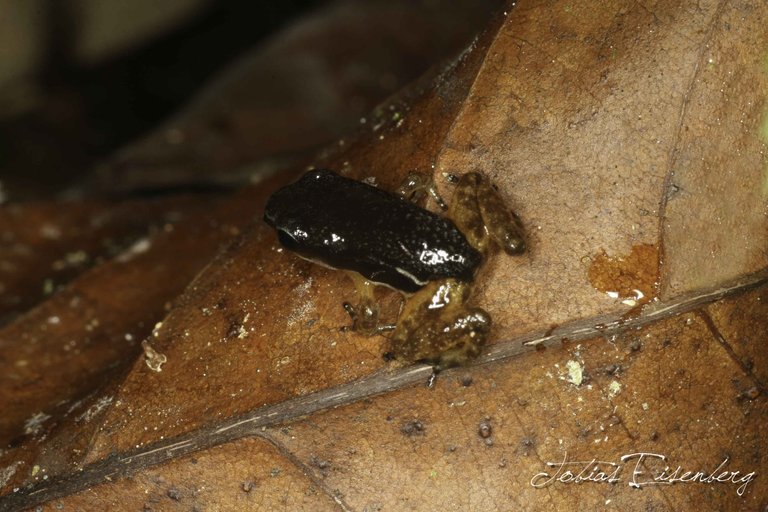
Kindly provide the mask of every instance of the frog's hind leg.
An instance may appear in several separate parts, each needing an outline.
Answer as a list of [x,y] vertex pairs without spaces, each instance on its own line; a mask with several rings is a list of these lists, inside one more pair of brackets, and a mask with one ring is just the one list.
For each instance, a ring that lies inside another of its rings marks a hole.
[[486,254],[487,244],[487,238],[484,220],[479,207],[477,190],[478,186],[483,180],[482,176],[476,172],[471,172],[463,175],[459,178],[449,207],[448,215],[467,239],[470,244],[482,254]]
[[343,331],[353,330],[361,333],[365,335],[370,336],[393,330],[396,326],[388,324],[379,324],[379,306],[374,295],[374,284],[369,281],[356,272],[346,272],[353,281],[359,298],[357,305],[354,306],[348,302],[343,303],[343,307],[350,317],[353,325],[342,327]]
[[497,189],[491,184],[489,180],[480,176],[477,185],[477,200],[480,212],[489,235],[507,254],[514,255],[523,253],[526,247],[522,225],[517,217],[505,204]]

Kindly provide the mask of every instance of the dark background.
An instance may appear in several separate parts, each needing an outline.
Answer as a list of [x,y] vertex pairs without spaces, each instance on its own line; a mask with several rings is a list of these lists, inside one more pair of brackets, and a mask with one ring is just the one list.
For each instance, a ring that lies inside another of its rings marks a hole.
[[33,108],[13,117],[4,117],[0,123],[0,179],[7,198],[18,200],[46,197],[72,184],[96,162],[151,128],[181,107],[209,79],[239,56],[298,16],[324,3],[320,0],[283,0],[279,1],[219,0],[208,4],[181,24],[94,65],[79,65],[74,57],[73,43],[78,23],[78,13],[74,3],[61,0],[49,0],[43,4],[41,35],[44,39],[44,55],[36,73],[28,81],[42,93]]

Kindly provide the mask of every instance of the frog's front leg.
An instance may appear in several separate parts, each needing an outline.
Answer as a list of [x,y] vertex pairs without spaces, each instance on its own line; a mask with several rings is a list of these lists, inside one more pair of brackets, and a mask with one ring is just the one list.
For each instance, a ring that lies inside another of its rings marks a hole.
[[371,336],[394,329],[396,326],[389,324],[379,324],[379,306],[374,295],[374,284],[366,279],[358,273],[351,271],[347,273],[355,285],[358,297],[358,301],[356,305],[346,302],[343,303],[343,307],[349,315],[352,321],[352,325],[343,327],[342,330],[353,330],[367,336]]
[[457,184],[449,210],[449,216],[464,234],[472,246],[482,253],[486,254],[489,236],[507,253],[511,255],[519,254],[525,251],[524,233],[519,220],[506,206],[500,195],[487,178],[475,171],[462,175]]
[[485,342],[491,327],[491,319],[489,314],[480,308],[468,308],[466,304],[470,291],[470,284],[454,279],[447,279],[432,282],[416,293],[407,301],[402,311],[392,339],[392,355],[397,359],[410,362],[421,361],[433,364],[436,371],[450,367],[464,365],[477,356]]

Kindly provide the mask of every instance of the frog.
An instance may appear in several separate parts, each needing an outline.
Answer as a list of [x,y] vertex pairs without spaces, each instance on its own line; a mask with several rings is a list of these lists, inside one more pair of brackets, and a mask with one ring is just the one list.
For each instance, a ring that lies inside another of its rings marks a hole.
[[[355,306],[345,301],[344,306],[352,321],[351,329],[366,335],[391,333],[388,358],[402,361],[429,363],[436,372],[446,368],[466,365],[478,356],[491,331],[492,318],[484,309],[469,305],[476,273],[495,245],[510,255],[522,254],[526,248],[523,227],[517,216],[508,209],[498,191],[483,173],[472,171],[458,177],[448,175],[455,188],[450,204],[442,200],[432,179],[418,173],[410,173],[404,184],[393,192],[346,177],[327,169],[311,169],[295,182],[276,191],[267,201],[263,220],[276,230],[279,242],[299,256],[327,267],[345,270],[355,283],[359,299]],[[373,290],[378,284],[400,291],[406,297],[395,324],[381,324]],[[446,215],[435,213],[418,205],[426,197],[431,197]]]

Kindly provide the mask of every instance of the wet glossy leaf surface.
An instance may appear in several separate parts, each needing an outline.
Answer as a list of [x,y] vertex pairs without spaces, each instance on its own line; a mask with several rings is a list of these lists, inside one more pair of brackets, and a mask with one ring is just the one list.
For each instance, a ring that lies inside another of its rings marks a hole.
[[[0,331],[2,361],[18,381],[1,432],[10,446],[0,457],[0,477],[7,507],[45,502],[46,509],[99,509],[125,503],[151,510],[228,509],[454,510],[689,509],[761,510],[768,504],[766,424],[766,354],[763,334],[768,328],[765,156],[767,6],[750,2],[690,4],[670,1],[647,5],[522,2],[489,18],[485,31],[458,57],[377,108],[358,130],[311,161],[356,178],[374,177],[378,186],[393,190],[411,170],[433,170],[443,197],[450,198],[451,186],[441,175],[479,169],[492,178],[525,225],[530,249],[522,258],[493,253],[477,277],[474,300],[495,319],[491,344],[474,366],[443,372],[432,389],[424,386],[430,370],[422,365],[400,367],[382,360],[388,340],[338,330],[350,321],[340,304],[354,296],[353,284],[343,273],[314,265],[280,248],[273,231],[259,220],[267,196],[302,170],[279,174],[190,213],[170,230],[157,233],[142,254],[125,253],[78,276],[70,285]],[[682,471],[732,472],[720,482],[632,486],[679,467]],[[401,300],[395,292],[379,290],[385,319],[395,317]],[[593,481],[566,483],[554,463],[583,461],[568,468]],[[614,483],[599,482],[593,459],[604,462],[597,469],[616,471]],[[154,365],[147,364],[138,342],[145,339],[154,352]],[[73,297],[88,297],[88,314],[72,306]],[[114,353],[128,332],[135,342]],[[73,385],[72,371],[87,377]]]

